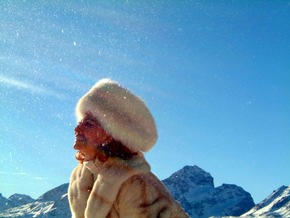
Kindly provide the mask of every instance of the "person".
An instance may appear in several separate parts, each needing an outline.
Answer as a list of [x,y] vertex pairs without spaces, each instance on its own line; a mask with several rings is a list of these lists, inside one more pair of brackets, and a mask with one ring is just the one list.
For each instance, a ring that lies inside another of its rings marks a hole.
[[170,193],[162,183],[151,171],[150,166],[144,157],[144,153],[151,149],[157,141],[157,132],[154,120],[149,110],[145,104],[140,98],[110,79],[102,79],[93,86],[90,91],[83,96],[78,102],[76,108],[76,113],[78,124],[75,129],[75,138],[74,149],[77,149],[76,158],[79,163],[72,173],[68,190],[68,195],[71,212],[73,218],[103,218],[108,217],[112,218],[119,217],[123,218],[162,217],[175,217],[177,218],[188,217],[178,202],[174,200]]

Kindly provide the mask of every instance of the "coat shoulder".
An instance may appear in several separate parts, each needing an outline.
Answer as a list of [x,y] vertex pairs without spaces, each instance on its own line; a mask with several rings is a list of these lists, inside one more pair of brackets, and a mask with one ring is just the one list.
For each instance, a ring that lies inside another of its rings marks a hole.
[[131,215],[139,217],[188,217],[179,204],[179,203],[174,200],[170,193],[160,180],[151,172],[135,175],[130,178],[124,182],[120,190],[117,200],[118,209],[121,213],[125,211],[124,215],[129,217]]

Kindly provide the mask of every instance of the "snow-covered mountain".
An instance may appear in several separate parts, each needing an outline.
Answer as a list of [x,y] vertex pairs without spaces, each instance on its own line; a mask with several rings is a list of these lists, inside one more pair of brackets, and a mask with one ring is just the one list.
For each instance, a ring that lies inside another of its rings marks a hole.
[[186,166],[163,181],[171,192],[173,196],[177,199],[192,218],[197,217],[224,216],[238,216],[248,211],[255,205],[251,196],[248,192],[244,191],[240,186],[225,184],[216,188],[214,186],[213,177],[207,172],[196,166]]
[[7,199],[3,197],[1,193],[0,194],[0,211],[4,210],[5,209],[15,207],[26,204],[30,203],[34,201],[34,199],[27,195],[20,194],[16,194],[12,195]]
[[[0,217],[3,218],[10,217],[33,218],[31,217],[46,218],[54,217],[63,218],[67,218],[71,217],[71,213],[70,213],[67,195],[68,184],[64,184],[47,192],[35,200],[29,201],[21,205],[15,206],[16,207],[11,206],[5,209],[0,210]],[[0,197],[0,206],[8,200],[15,195],[13,195],[7,199]],[[19,200],[14,201],[18,204]]]
[[276,190],[268,197],[260,203],[258,204],[249,211],[247,213],[243,214],[243,216],[250,217],[259,217],[257,216],[264,217],[290,217],[290,186],[283,186]]
[[[289,187],[284,186],[273,193],[266,199],[254,207],[254,203],[251,195],[240,187],[233,185],[224,184],[218,187],[214,188],[213,178],[210,174],[196,166],[186,166],[163,181],[173,195],[182,205],[192,218],[197,217],[207,217],[214,216],[218,217],[225,216],[238,216],[242,214],[246,216],[255,216],[261,214],[267,214],[267,211],[271,211],[272,214],[278,213],[281,215],[289,215],[289,207],[290,198]],[[54,217],[63,218],[67,218],[71,217],[67,195],[68,184],[64,184],[45,193],[35,200],[26,195],[21,195],[17,194],[13,195],[7,199],[0,194],[0,218],[16,217],[29,218],[35,217],[40,218],[50,218]]]

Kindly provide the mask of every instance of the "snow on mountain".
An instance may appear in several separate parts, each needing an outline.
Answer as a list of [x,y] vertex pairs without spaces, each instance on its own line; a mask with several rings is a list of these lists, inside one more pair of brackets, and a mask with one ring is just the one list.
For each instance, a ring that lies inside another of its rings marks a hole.
[[8,208],[15,207],[26,204],[30,203],[34,201],[34,199],[27,195],[20,194],[16,194],[12,195],[7,199],[0,194],[0,211]]
[[30,203],[34,201],[34,199],[27,195],[21,194],[15,194],[13,195],[8,198],[10,208],[11,207],[15,207],[26,204]]
[[50,218],[54,217],[63,218],[67,218],[71,217],[68,201],[67,194],[68,184],[64,184],[47,192],[41,196],[36,200],[30,203],[24,204],[20,206],[16,207],[10,207],[0,211],[0,217],[3,218],[13,217],[30,218],[34,217],[43,218]]
[[238,216],[249,210],[255,205],[251,196],[248,192],[244,191],[241,187],[235,185],[223,184],[222,186],[215,188],[214,186],[213,177],[207,172],[196,166],[186,166],[163,181],[176,200],[177,199],[192,218],[196,217],[225,216]]
[[283,186],[278,189],[274,191],[273,192],[272,194],[260,203],[258,204],[249,211],[247,213],[243,214],[243,216],[250,217],[255,217],[259,216],[266,217],[290,217],[290,186]]
[[[240,216],[241,214],[248,217],[262,215],[269,215],[273,217],[277,214],[283,217],[290,217],[290,187],[283,186],[273,193],[266,199],[254,207],[254,203],[251,195],[240,187],[235,185],[224,184],[218,187],[214,188],[214,179],[209,173],[196,166],[186,166],[163,181],[173,196],[177,199],[192,218],[199,217],[209,217]],[[71,215],[69,207],[67,194],[68,184],[66,183],[47,192],[35,200],[26,195],[21,195],[17,194],[13,195],[7,199],[0,194],[0,217],[3,218],[13,217],[30,218],[34,217],[39,218],[50,218],[54,217],[63,218],[70,218]]]

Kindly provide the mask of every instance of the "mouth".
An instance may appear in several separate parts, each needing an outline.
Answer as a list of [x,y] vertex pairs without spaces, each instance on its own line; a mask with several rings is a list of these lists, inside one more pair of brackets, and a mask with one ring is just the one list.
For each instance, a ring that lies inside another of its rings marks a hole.
[[76,141],[86,141],[86,137],[82,135],[76,135],[75,140]]
[[73,148],[74,146],[74,149],[79,150],[86,144],[87,139],[82,135],[76,135],[74,144]]

